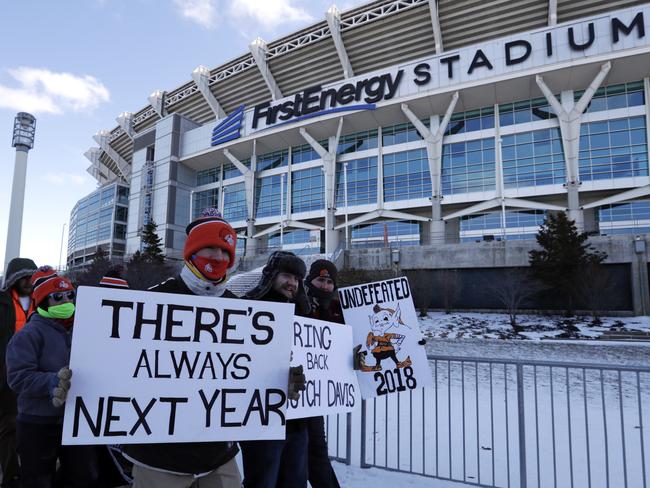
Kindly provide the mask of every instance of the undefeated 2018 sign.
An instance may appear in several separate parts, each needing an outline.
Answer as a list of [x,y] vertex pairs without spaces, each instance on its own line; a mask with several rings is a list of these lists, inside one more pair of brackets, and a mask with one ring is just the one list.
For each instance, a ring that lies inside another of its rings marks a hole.
[[283,439],[285,434],[286,393],[292,339],[293,305],[286,304],[158,293],[81,287],[78,294],[70,366],[73,372],[72,387],[66,401],[63,440],[64,444],[113,444],[265,439]]

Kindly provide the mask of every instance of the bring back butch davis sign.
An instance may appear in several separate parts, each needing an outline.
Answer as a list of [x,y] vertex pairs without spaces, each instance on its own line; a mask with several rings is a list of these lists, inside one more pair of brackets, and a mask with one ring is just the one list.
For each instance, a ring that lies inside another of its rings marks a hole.
[[63,444],[113,444],[264,439],[283,439],[285,435],[286,394],[293,329],[293,305],[287,304],[96,288],[80,287],[78,295],[70,366],[73,372],[72,387],[66,401]]

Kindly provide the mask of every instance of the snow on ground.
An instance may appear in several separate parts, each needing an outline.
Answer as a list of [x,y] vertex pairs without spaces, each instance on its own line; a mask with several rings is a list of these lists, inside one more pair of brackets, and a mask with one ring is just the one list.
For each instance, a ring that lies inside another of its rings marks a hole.
[[452,338],[523,339],[537,340],[550,339],[596,339],[606,332],[613,331],[645,331],[650,332],[650,317],[601,317],[602,324],[593,324],[593,319],[589,316],[580,316],[572,317],[537,315],[519,315],[517,321],[522,330],[519,334],[515,334],[510,324],[508,315],[496,313],[457,313],[429,312],[426,317],[420,317],[420,326],[425,336],[429,338]]
[[459,488],[473,486],[463,483],[444,481],[422,476],[403,473],[397,473],[375,468],[364,469],[354,466],[348,466],[342,463],[336,462],[332,462],[333,466],[341,486],[348,488],[366,488],[370,487],[379,488],[385,488],[389,487],[398,488],[430,488],[434,486],[437,488]]

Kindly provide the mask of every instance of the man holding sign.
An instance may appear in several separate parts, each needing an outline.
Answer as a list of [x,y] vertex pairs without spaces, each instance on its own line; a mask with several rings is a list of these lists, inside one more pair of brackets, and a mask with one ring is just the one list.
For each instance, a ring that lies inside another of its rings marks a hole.
[[351,324],[354,330],[355,356],[361,393],[364,399],[428,386],[432,384],[431,372],[424,347],[425,341],[419,329],[419,324],[407,278],[402,277],[394,279],[344,288],[339,290],[339,297],[346,323]]
[[[125,454],[133,463],[134,488],[185,488],[190,486],[196,478],[201,478],[201,487],[228,488],[239,488],[241,484],[241,477],[234,458],[239,450],[235,442],[202,442],[204,443],[138,444],[126,446]],[[227,273],[235,265],[236,232],[221,216],[216,209],[205,209],[199,218],[189,224],[186,230],[187,238],[184,248],[184,256],[185,262],[180,275],[153,287],[150,291],[191,295],[228,298],[238,298],[225,288]]]

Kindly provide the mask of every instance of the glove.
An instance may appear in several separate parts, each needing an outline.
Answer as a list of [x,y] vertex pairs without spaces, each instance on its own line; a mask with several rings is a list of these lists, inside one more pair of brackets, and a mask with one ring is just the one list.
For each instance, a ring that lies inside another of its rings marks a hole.
[[52,402],[54,406],[58,408],[63,406],[66,400],[68,392],[71,386],[70,377],[71,379],[72,373],[69,367],[65,366],[59,370],[57,374],[58,382],[54,388],[52,392]]
[[422,346],[426,345],[427,342],[425,338],[423,338],[418,341],[418,345]]
[[299,399],[300,395],[300,392],[306,390],[306,378],[303,372],[303,365],[298,366],[290,367],[289,373],[288,398],[295,401]]
[[353,348],[353,370],[361,370],[365,363],[365,357],[367,353],[365,351],[361,352],[362,345],[360,344]]

